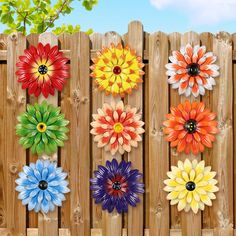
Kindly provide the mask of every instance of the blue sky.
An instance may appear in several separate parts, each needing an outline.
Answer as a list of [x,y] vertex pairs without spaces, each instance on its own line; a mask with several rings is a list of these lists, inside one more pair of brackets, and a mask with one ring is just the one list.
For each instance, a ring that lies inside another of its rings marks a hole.
[[168,33],[175,31],[184,32],[192,30],[199,32],[209,31],[212,32],[217,32],[223,30],[231,33],[236,31],[236,0],[99,0],[99,4],[91,11],[86,11],[77,0],[72,4],[75,9],[69,16],[63,17],[55,23],[59,26],[61,23],[74,24],[80,24],[83,31],[85,31],[91,27],[95,32],[100,32],[102,33],[113,30],[121,34],[127,32],[127,26],[130,21],[134,20],[138,20],[143,23],[145,31],[152,32],[160,30]]

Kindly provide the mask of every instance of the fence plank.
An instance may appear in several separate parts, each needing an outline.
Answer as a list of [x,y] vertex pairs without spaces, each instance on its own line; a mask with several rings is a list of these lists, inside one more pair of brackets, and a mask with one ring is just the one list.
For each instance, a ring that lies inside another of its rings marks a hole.
[[[38,214],[33,211],[28,211],[27,209],[27,227],[32,228],[38,227]],[[27,46],[33,45],[33,46],[37,47],[38,43],[38,34],[31,34],[27,36]],[[38,157],[36,154],[32,154],[30,150],[26,150],[27,156],[27,164],[28,164],[32,162],[36,162],[36,161]],[[33,104],[37,102],[39,100],[33,95],[27,95],[27,103]]]
[[[39,236],[46,236],[53,235],[57,236],[58,234],[58,208],[54,208],[56,209],[52,212],[50,212],[46,215],[39,213],[38,218]],[[56,36],[51,33],[44,33],[39,36],[39,42],[40,42],[44,45],[48,43],[52,46],[56,45],[58,44],[58,40]],[[58,93],[56,90],[54,96],[50,96],[47,98],[47,102],[52,105],[57,106],[58,104]],[[57,161],[58,155],[57,157],[57,153],[56,153],[49,157],[49,158]],[[44,99],[43,95],[39,95],[38,102],[41,103]]]
[[[103,103],[103,97],[94,82],[92,80],[92,114],[96,114],[97,113],[97,109],[102,107]],[[102,210],[100,205],[96,204],[94,200],[92,200],[92,227],[95,228],[101,228],[102,226]],[[97,147],[97,143],[96,143],[92,141],[92,171],[91,175],[92,177],[94,171],[97,170],[98,165],[102,165],[102,149]],[[102,46],[102,39],[103,35],[98,33],[97,33],[90,35],[90,39],[92,43],[92,50],[101,50]]]
[[[234,177],[233,175],[234,181],[234,228],[236,224],[236,190],[236,171],[236,149],[234,148]],[[236,122],[236,100],[234,97],[233,109],[233,114],[234,118],[233,122],[234,126],[233,128],[234,136],[234,146],[235,148],[236,146],[236,130],[235,126]],[[236,63],[233,63],[233,90],[234,88],[233,93],[235,97],[236,94]],[[236,49],[236,33],[232,35],[233,47],[233,49]]]
[[90,201],[88,200],[90,197],[89,187],[90,167],[90,157],[89,134],[89,110],[90,112],[89,101],[90,98],[89,93],[90,88],[89,71],[89,64],[90,60],[89,53],[90,47],[89,38],[85,33],[81,32],[72,36],[71,47],[72,54],[71,55],[71,68],[70,91],[71,106],[70,127],[70,147],[71,163],[70,168],[71,184],[70,182],[71,191],[70,195],[71,199],[71,232],[72,236],[82,235],[87,236],[90,234]]
[[[102,227],[103,225],[103,235],[106,236],[111,236],[109,235],[116,236],[121,236],[122,228],[122,215],[118,214],[115,210],[111,213],[106,212],[108,211],[103,211],[102,214],[103,222]],[[102,42],[102,46],[105,47],[110,47],[112,42],[116,45],[121,42],[121,38],[117,33],[113,32],[109,32],[104,35]],[[120,154],[117,154],[113,156],[108,152],[104,151],[104,148],[102,151],[102,155],[103,159],[102,161],[105,166],[106,161],[109,160],[111,161],[114,158],[116,158],[118,162],[121,161],[122,158]],[[121,99],[118,97],[114,98],[112,95],[106,96],[104,92],[102,92],[101,96],[103,96],[103,101],[106,103],[110,103],[113,101],[117,102]]]
[[218,59],[217,63],[220,68],[220,77],[213,91],[213,109],[217,114],[220,132],[217,136],[216,141],[213,146],[213,151],[214,161],[212,166],[213,170],[217,172],[217,178],[219,182],[219,191],[216,196],[217,197],[213,204],[214,220],[214,226],[215,230],[214,235],[233,235],[233,191],[232,193],[233,185],[233,131],[232,126],[233,118],[232,114],[233,100],[232,61],[232,51],[231,36],[228,34],[223,32],[213,39],[213,52],[217,55]]
[[20,234],[25,235],[26,227],[26,212],[25,208],[22,204],[17,198],[18,194],[15,190],[15,179],[17,178],[17,174],[22,168],[25,164],[26,157],[26,153],[24,149],[18,144],[18,139],[15,133],[15,127],[17,123],[16,117],[25,110],[26,98],[26,93],[22,90],[20,86],[16,81],[17,79],[15,74],[16,68],[16,62],[18,61],[18,57],[23,54],[23,52],[26,47],[26,39],[21,33],[17,34],[13,33],[8,37],[7,46],[7,58],[9,63],[7,65],[7,100],[5,100],[6,104],[6,113],[7,117],[6,126],[7,142],[5,142],[7,167],[8,172],[7,177],[6,199],[7,207],[7,227],[11,235],[15,235]]
[[[2,63],[1,65],[0,63],[0,93],[2,94],[0,102],[0,130],[2,131],[0,134],[0,153],[2,154],[0,158],[0,180],[1,178],[0,187],[0,227],[5,228],[7,223],[6,220],[6,198],[7,176],[7,170],[6,151],[4,143],[4,142],[6,135],[6,104],[5,102],[7,93],[6,89],[7,81],[7,65],[6,63]],[[7,40],[7,36],[3,34],[0,34],[0,51],[5,50],[6,50],[7,46],[6,45]]]
[[[181,46],[181,34],[179,33],[173,33],[169,35],[170,49],[170,56],[172,53],[172,51],[179,51]],[[181,218],[176,206],[175,204],[174,206],[170,206],[171,212],[170,211],[171,217],[171,228],[176,229],[182,228],[181,227]],[[181,101],[181,99],[178,93],[178,90],[170,88],[172,87],[170,85],[169,87],[170,103],[170,107],[176,107]],[[176,166],[179,159],[177,152],[176,154],[176,149],[171,148],[170,151],[170,166]]]
[[[202,220],[202,227],[205,228],[213,228],[213,223],[214,215],[213,208],[211,207],[206,206],[204,211],[202,215],[203,215]],[[206,46],[207,50],[207,52],[211,52],[213,49],[213,35],[210,33],[202,33],[200,36],[201,44]],[[213,91],[207,90],[204,96],[202,97],[202,101],[204,102],[206,107],[212,111],[214,111],[213,102]],[[207,166],[212,166],[215,158],[213,155],[213,150],[211,149],[205,149],[203,154],[202,155],[204,161]],[[215,86],[218,86],[218,80],[221,78],[217,78],[216,81],[217,85]],[[214,86],[213,89],[215,89]],[[213,203],[214,205],[214,200]]]
[[[140,202],[137,207],[133,208],[134,207],[129,207],[128,218],[128,235],[133,236],[139,236],[143,235],[143,196],[139,196]],[[129,24],[128,31],[128,39],[127,44],[134,50],[136,50],[137,55],[142,57],[143,51],[143,27],[141,23],[137,21],[134,21]],[[137,148],[133,148],[132,151],[128,155],[128,160],[132,162],[132,167],[139,170],[142,174],[143,170],[143,143],[139,143],[139,145]],[[133,91],[132,95],[128,95],[128,104],[133,107],[137,107],[143,113],[143,86],[139,85],[138,91]]]
[[[71,138],[65,142],[63,149],[62,147],[60,150],[60,164],[64,171],[68,173],[68,177],[69,185],[71,182],[70,170],[71,164],[71,151],[70,147],[71,143]],[[61,103],[61,110],[64,115],[65,113],[65,118],[69,120],[70,120],[71,111],[70,90],[70,85],[71,79],[69,78],[61,93],[61,98],[59,102]],[[70,214],[71,216],[70,207],[71,203],[69,193],[66,197],[66,201],[64,202],[60,212],[59,212],[61,215],[59,224],[61,228],[70,228]],[[66,34],[61,34],[59,37],[59,41],[60,49],[64,51],[70,49],[71,47],[71,35],[64,33]],[[68,127],[71,128],[70,123],[69,123]]]
[[149,164],[150,198],[150,210],[149,214],[150,228],[150,235],[169,235],[169,203],[166,199],[166,195],[163,190],[163,181],[166,177],[166,173],[169,168],[169,152],[168,143],[164,140],[162,130],[162,124],[168,111],[169,102],[168,95],[168,90],[167,77],[165,73],[165,64],[168,63],[168,40],[167,35],[161,32],[150,34],[149,41],[149,53],[150,57],[149,64],[149,92],[148,96],[149,102],[149,119],[145,126],[149,126]]

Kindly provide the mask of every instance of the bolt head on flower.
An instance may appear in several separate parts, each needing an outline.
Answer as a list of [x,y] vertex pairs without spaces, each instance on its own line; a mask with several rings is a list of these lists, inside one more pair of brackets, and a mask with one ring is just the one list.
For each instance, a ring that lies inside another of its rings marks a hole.
[[119,164],[115,158],[111,162],[109,161],[106,162],[106,166],[98,166],[98,170],[94,172],[95,177],[91,181],[91,190],[93,191],[92,196],[95,200],[96,204],[102,203],[102,210],[107,210],[110,214],[115,208],[118,213],[127,212],[128,210],[128,205],[135,207],[140,201],[138,194],[144,193],[144,184],[139,180],[142,178],[142,174],[136,169],[131,169],[131,162],[127,162],[122,160]]
[[205,167],[205,162],[203,161],[198,162],[197,160],[189,161],[191,160],[187,159],[183,162],[178,160],[178,166],[172,166],[170,172],[167,172],[167,176],[170,177],[164,181],[165,186],[163,191],[169,192],[167,198],[170,202],[171,205],[177,205],[178,211],[185,210],[187,213],[190,209],[196,214],[199,209],[204,211],[205,205],[212,206],[212,200],[217,198],[215,194],[219,189],[216,185],[218,181],[214,179],[216,172],[212,171],[210,166]]
[[22,83],[22,89],[28,89],[29,95],[33,94],[37,97],[42,93],[45,98],[47,98],[49,94],[54,95],[56,89],[62,91],[64,85],[69,77],[69,65],[66,63],[69,61],[68,58],[63,57],[63,53],[59,52],[58,46],[51,47],[49,43],[44,46],[42,43],[39,43],[37,47],[31,46],[23,52],[25,54],[19,57],[19,61],[16,65],[18,69],[15,74],[18,76],[18,82]]
[[19,178],[15,181],[17,185],[16,190],[19,192],[18,199],[22,200],[22,205],[28,205],[28,211],[34,210],[36,212],[40,211],[44,213],[48,213],[50,211],[54,211],[55,206],[62,206],[62,201],[66,200],[64,195],[70,191],[68,187],[68,182],[66,181],[67,173],[63,172],[61,167],[57,167],[57,165],[55,162],[51,162],[47,160],[37,160],[36,164],[31,162],[29,166],[23,166],[23,171],[19,173]]
[[124,106],[123,102],[121,101],[117,103],[108,104],[104,104],[102,108],[98,109],[98,113],[93,115],[94,120],[91,124],[92,127],[91,134],[95,135],[94,140],[96,142],[98,142],[98,147],[105,147],[105,151],[110,151],[113,156],[117,151],[122,155],[125,151],[130,152],[132,147],[138,147],[138,142],[142,141],[141,133],[144,133],[144,129],[141,127],[145,124],[141,119],[141,114],[137,113],[137,109],[129,106]]
[[173,51],[172,56],[168,57],[171,63],[166,64],[167,72],[165,73],[169,76],[168,83],[172,85],[172,88],[177,89],[180,95],[185,94],[186,97],[192,94],[196,97],[200,95],[204,95],[206,90],[212,90],[215,84],[215,77],[219,76],[219,67],[214,63],[218,58],[211,52],[206,52],[206,47],[197,45],[193,47],[188,43],[185,47],[181,47],[180,51]]
[[19,142],[25,149],[30,148],[31,152],[40,155],[44,153],[50,155],[56,152],[58,146],[60,147],[64,146],[64,141],[68,139],[66,133],[70,130],[66,127],[70,121],[64,119],[64,114],[60,114],[60,107],[55,107],[46,103],[44,100],[41,104],[27,105],[27,111],[23,113],[17,118],[19,122],[16,127],[16,134],[20,136]]
[[104,90],[107,95],[111,94],[114,96],[120,95],[118,96],[124,97],[125,93],[131,94],[132,90],[138,88],[138,83],[142,83],[142,76],[144,73],[142,69],[144,65],[141,60],[141,58],[136,55],[135,51],[129,48],[128,46],[124,48],[121,44],[116,45],[112,44],[109,48],[105,48],[100,52],[98,53],[97,57],[93,59],[94,64],[90,67],[92,71],[91,76],[100,90]]
[[200,152],[204,151],[205,147],[211,148],[212,144],[215,140],[215,136],[219,131],[217,127],[218,123],[215,121],[216,113],[210,112],[210,110],[205,108],[204,103],[195,101],[191,103],[188,99],[185,102],[180,104],[176,107],[171,107],[171,113],[167,115],[167,120],[163,122],[164,127],[163,132],[167,135],[166,139],[170,144],[171,147],[176,147],[178,152],[182,152],[184,151],[187,155],[191,152],[196,155]]

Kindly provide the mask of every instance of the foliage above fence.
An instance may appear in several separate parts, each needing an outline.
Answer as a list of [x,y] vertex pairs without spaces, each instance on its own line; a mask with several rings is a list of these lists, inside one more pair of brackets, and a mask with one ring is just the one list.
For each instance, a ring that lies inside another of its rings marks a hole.
[[[57,37],[51,33],[24,35],[20,33],[8,35],[0,34],[0,89],[1,93],[0,106],[0,141],[0,176],[2,180],[0,184],[0,235],[38,235],[42,236],[51,235],[84,235],[105,235],[110,236],[131,235],[135,236],[148,235],[186,235],[234,235],[236,208],[234,190],[236,186],[234,179],[235,157],[233,146],[236,139],[233,126],[234,112],[234,66],[236,36],[221,32],[217,36],[210,33],[199,34],[192,32],[182,34],[176,33],[166,34],[162,32],[148,33],[143,31],[142,23],[136,22],[130,22],[128,29],[128,33],[122,36],[114,32],[103,34],[96,33],[90,36],[82,32],[71,35],[63,34]],[[68,175],[70,192],[62,207],[46,215],[39,213],[28,212],[17,198],[15,181],[23,166],[37,160],[37,156],[19,146],[15,128],[18,122],[16,117],[26,111],[26,104],[41,103],[45,98],[28,95],[26,90],[22,90],[16,75],[18,59],[30,45],[37,46],[39,42],[43,44],[58,45],[60,51],[69,59],[70,69],[70,77],[61,92],[55,91],[55,96],[48,95],[47,102],[55,106],[60,106],[62,111],[69,122],[69,140],[65,142],[65,146],[49,158],[59,164]],[[216,135],[216,139],[212,148],[194,154],[179,153],[176,148],[170,148],[163,132],[163,124],[171,107],[175,107],[187,99],[184,95],[180,96],[177,90],[171,88],[168,82],[165,65],[170,63],[169,58],[174,50],[180,50],[181,46],[188,44],[193,45],[205,45],[207,50],[218,57],[215,63],[219,66],[220,76],[215,77],[216,84],[213,90],[206,90],[204,96],[195,97],[191,94],[190,101],[202,101],[209,110],[217,113],[218,127],[220,134]],[[114,157],[119,161],[123,160],[132,161],[132,168],[137,169],[144,174],[145,192],[136,208],[129,207],[128,213],[119,214],[115,211],[110,213],[101,210],[101,206],[94,203],[90,190],[90,178],[94,177],[93,172],[98,169],[98,165],[105,165],[107,160],[111,161]],[[215,171],[219,189],[212,207],[205,206],[204,211],[199,211],[196,215],[192,211],[186,212],[178,212],[176,206],[171,206],[166,198],[167,194],[163,189],[166,185],[162,182],[169,177],[165,174],[180,160],[184,162],[186,158],[193,161],[193,159],[202,160]],[[145,131],[136,148],[132,146],[132,152],[107,152],[103,149],[97,147],[90,132],[92,128],[89,123],[93,121],[92,114],[97,114],[97,109],[102,108],[104,103],[118,102],[138,108],[145,123]],[[124,98],[109,96],[99,90],[99,86],[93,83],[94,64],[92,60],[103,47],[108,47],[112,44],[117,45],[129,45],[142,60],[138,59],[139,67],[146,73],[142,77],[143,81],[135,91],[127,94]]]

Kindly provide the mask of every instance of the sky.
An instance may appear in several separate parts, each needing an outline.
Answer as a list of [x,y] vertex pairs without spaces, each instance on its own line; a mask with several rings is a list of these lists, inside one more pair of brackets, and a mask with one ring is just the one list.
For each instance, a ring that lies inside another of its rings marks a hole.
[[[76,1],[73,3],[74,11],[69,15],[60,19],[56,22],[56,26],[63,23],[72,24],[80,24],[83,31],[85,31],[91,28],[96,32],[104,33],[112,30],[122,34],[127,32],[128,23],[133,20],[138,20],[142,22],[144,26],[144,30],[148,32],[162,31],[168,33],[177,31],[182,33],[188,31],[204,32],[207,31],[215,33],[223,30],[231,33],[236,32],[236,0],[99,0],[98,6],[97,4],[92,11],[87,11],[82,7],[80,2]],[[0,25],[0,29],[4,26]]]

